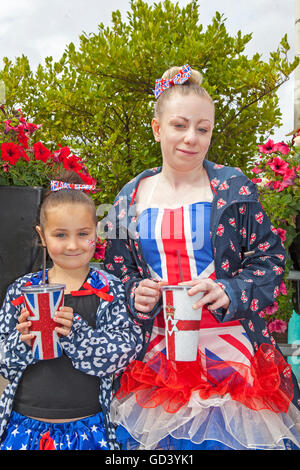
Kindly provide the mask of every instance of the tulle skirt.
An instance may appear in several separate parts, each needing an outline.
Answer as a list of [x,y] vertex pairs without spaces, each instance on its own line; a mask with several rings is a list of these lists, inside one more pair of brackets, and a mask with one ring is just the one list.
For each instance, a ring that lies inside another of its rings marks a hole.
[[146,363],[135,361],[129,365],[122,377],[120,389],[112,403],[111,414],[112,420],[118,425],[117,437],[123,449],[171,449],[175,450],[202,449],[233,449],[238,450],[259,449],[263,450],[296,449],[300,448],[300,412],[292,402],[293,392],[291,369],[280,354],[272,345],[263,344],[253,356],[249,365],[208,359],[200,351],[198,360],[192,363],[184,363],[168,361],[165,355],[159,352],[155,353]]

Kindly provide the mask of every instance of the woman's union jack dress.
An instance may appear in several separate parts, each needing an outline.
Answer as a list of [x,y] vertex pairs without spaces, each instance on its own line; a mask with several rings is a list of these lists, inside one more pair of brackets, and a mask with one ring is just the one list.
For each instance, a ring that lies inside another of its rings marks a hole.
[[[293,429],[293,406],[289,407],[293,394],[290,371],[281,355],[272,345],[264,344],[255,352],[242,324],[237,320],[221,324],[207,308],[203,306],[200,324],[197,362],[177,362],[168,360],[166,356],[165,324],[162,310],[156,317],[146,356],[143,361],[135,361],[128,366],[121,380],[121,386],[112,405],[112,419],[118,424],[117,435],[123,449],[238,449],[284,449],[295,444],[300,447],[299,435]],[[153,279],[166,280],[172,285],[198,278],[216,279],[209,226],[211,206],[210,202],[199,202],[174,209],[148,208],[140,214],[137,227],[144,255]],[[181,270],[178,265],[178,253],[180,253]]]

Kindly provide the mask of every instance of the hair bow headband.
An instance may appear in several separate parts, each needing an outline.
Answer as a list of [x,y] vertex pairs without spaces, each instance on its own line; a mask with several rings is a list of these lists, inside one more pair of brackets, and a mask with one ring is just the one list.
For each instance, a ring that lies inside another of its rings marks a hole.
[[184,83],[190,78],[191,74],[191,67],[187,64],[186,63],[179,71],[175,76],[169,79],[157,79],[155,83],[155,87],[154,94],[156,99],[167,89],[175,85],[179,85]]
[[88,191],[97,189],[96,188],[96,185],[78,184],[68,183],[60,181],[53,180],[51,181],[50,190],[53,191],[58,191],[64,189],[87,190]]

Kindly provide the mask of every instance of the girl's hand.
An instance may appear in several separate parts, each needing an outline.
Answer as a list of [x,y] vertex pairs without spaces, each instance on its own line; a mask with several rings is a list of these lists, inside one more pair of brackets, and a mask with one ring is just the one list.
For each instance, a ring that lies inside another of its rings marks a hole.
[[34,337],[34,334],[31,334],[30,331],[31,321],[27,321],[27,319],[30,314],[26,308],[22,308],[20,316],[18,318],[18,322],[19,322],[16,327],[16,328],[21,334],[20,339],[25,342],[28,346],[31,346],[31,342]]
[[62,325],[61,327],[56,327],[55,330],[58,333],[64,336],[68,336],[70,333],[73,323],[73,309],[70,307],[62,306],[56,313],[54,319],[54,320]]
[[145,313],[150,313],[153,309],[156,304],[159,300],[161,296],[161,291],[160,287],[169,283],[165,281],[156,282],[150,279],[143,279],[135,290],[135,307],[137,311]]
[[205,279],[198,279],[187,282],[184,282],[179,284],[189,285],[192,287],[188,291],[188,295],[192,296],[200,292],[204,293],[202,298],[196,302],[193,306],[194,309],[198,309],[206,305],[207,305],[208,310],[213,311],[219,308],[223,308],[227,309],[230,303],[230,299],[222,288],[215,282],[211,279],[207,278]]

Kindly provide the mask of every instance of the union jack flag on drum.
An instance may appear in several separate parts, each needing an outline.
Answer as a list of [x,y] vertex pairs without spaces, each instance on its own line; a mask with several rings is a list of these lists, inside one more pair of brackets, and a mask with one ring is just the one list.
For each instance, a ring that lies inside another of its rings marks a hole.
[[59,336],[55,329],[58,325],[53,319],[57,310],[63,305],[64,295],[64,289],[47,292],[41,292],[23,293],[26,307],[30,314],[27,321],[31,321],[30,333],[34,333],[35,337],[32,342],[32,352],[35,359],[40,360],[52,359],[58,357],[63,353],[59,341]]

